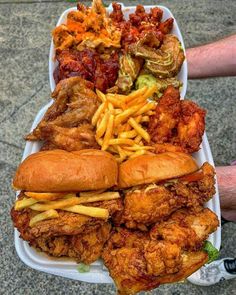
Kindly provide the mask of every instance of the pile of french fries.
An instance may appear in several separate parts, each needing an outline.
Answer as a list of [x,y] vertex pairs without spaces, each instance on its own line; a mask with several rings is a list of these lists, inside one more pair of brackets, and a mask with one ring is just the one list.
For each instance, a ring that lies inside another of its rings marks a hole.
[[24,192],[25,197],[22,199],[16,201],[15,206],[15,210],[22,210],[26,208],[29,208],[35,211],[42,212],[32,217],[29,224],[31,227],[40,221],[60,217],[56,210],[58,209],[97,218],[101,218],[107,220],[109,216],[109,211],[103,208],[93,207],[81,205],[80,204],[111,200],[120,198],[120,194],[117,192],[105,192],[101,191],[81,192],[79,197],[74,193],[46,193],[28,192]]
[[147,100],[152,97],[156,90],[156,85],[154,85],[150,88],[144,87],[138,90],[132,92],[128,95],[110,94],[103,94],[101,91],[97,90],[97,94],[101,102],[101,104],[95,113],[92,119],[92,125],[96,127],[96,139],[102,150],[106,150],[115,155],[118,162],[121,162],[128,158],[136,157],[143,154],[150,153],[153,149],[153,147],[149,146],[150,136],[143,125],[145,123],[149,122],[149,116],[153,115],[157,103]]

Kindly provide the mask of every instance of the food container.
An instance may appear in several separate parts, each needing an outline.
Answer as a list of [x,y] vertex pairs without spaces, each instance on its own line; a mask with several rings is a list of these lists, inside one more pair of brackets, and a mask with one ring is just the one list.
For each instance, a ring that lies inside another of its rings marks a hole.
[[[16,250],[21,260],[28,266],[37,270],[56,275],[72,279],[93,283],[112,283],[113,281],[110,277],[108,272],[101,260],[99,260],[91,264],[90,271],[86,273],[78,273],[76,262],[68,258],[56,258],[50,257],[43,253],[37,251],[28,245],[28,243],[19,238],[19,233],[15,228],[15,244]],[[206,134],[204,134],[200,151],[194,154],[195,157],[199,165],[203,164],[206,161],[213,165],[214,165],[212,156]],[[49,62],[49,77],[51,90],[53,91],[55,87],[55,83],[53,77],[53,72],[56,66],[54,59],[54,52],[53,41],[51,44]],[[217,214],[220,220],[220,210],[218,189],[216,184],[216,193],[212,200],[211,200],[205,205]],[[181,96],[184,97],[186,92],[187,84],[187,64],[185,60],[178,76],[183,83],[183,86],[181,92]],[[37,152],[40,148],[40,142],[31,142],[27,141],[22,160],[31,154]],[[217,231],[210,235],[209,240],[218,249],[220,248],[221,240],[221,228],[218,227]],[[40,121],[52,101],[51,101],[39,111],[33,123],[31,130],[32,131]],[[184,49],[183,39],[176,21],[175,19],[172,33],[178,37]],[[65,10],[61,16],[57,24],[58,25],[65,23],[68,12],[76,9],[76,7]],[[173,16],[169,9],[163,6],[158,6],[163,10],[164,13],[163,20]],[[134,12],[135,7],[125,7],[122,3],[123,10],[126,16],[127,15]],[[193,274],[189,280],[197,283],[197,278]],[[145,6],[146,11],[150,10],[154,6]],[[111,4],[107,9],[111,12]]]

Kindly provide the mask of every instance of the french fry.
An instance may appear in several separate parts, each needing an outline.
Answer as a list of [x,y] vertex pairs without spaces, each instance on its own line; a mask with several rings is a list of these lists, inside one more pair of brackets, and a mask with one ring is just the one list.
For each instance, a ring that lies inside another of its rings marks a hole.
[[48,210],[42,213],[38,214],[31,218],[30,223],[29,222],[30,227],[32,227],[37,223],[39,222],[47,219],[58,218],[59,216],[58,212],[56,210],[50,209],[52,210]]
[[67,211],[84,215],[97,218],[101,218],[107,220],[109,216],[109,211],[106,209],[101,208],[91,207],[80,205],[75,205],[73,206],[64,208],[63,210]]
[[149,116],[151,116],[155,114],[155,111],[148,111],[146,114]]
[[118,126],[120,124],[128,118],[135,113],[140,109],[140,105],[137,105],[125,110],[124,112],[116,116],[114,123],[114,126]]
[[113,139],[109,140],[109,145],[133,145],[134,143],[134,141],[130,139],[116,138],[118,139]]
[[100,90],[96,89],[96,93],[98,97],[101,101],[101,102],[105,102],[106,101],[106,97],[105,94],[103,94]]
[[[137,134],[136,130],[132,130],[130,131],[126,131],[119,134],[119,137],[122,138],[133,138],[137,136]],[[128,126],[130,126],[129,124]]]
[[139,134],[138,134],[134,140],[135,143],[138,144],[139,144],[142,138]]
[[109,144],[109,140],[111,139],[113,131],[114,119],[114,115],[110,115],[109,120],[108,118],[107,128],[105,133],[104,140],[102,146],[102,150],[104,150],[104,151],[108,148]]
[[44,204],[35,204],[29,207],[33,210],[38,211],[46,211],[52,209],[62,209],[62,208],[71,206],[76,205],[81,203],[79,202],[81,202],[79,197],[75,197],[74,195],[76,194],[70,194],[72,195],[71,198],[62,199],[54,201],[45,202]]
[[118,145],[117,144],[117,149],[119,153],[120,157],[120,159],[123,159],[123,161],[126,157],[127,156],[124,150]]
[[51,193],[49,193],[32,192],[31,192],[24,192],[25,195],[29,197],[33,198],[39,201],[52,201],[63,197],[69,193],[65,192]]
[[18,200],[16,201],[14,207],[14,209],[18,211],[19,210],[21,210],[25,208],[29,207],[34,204],[38,202],[39,201],[32,198],[24,198],[20,200]]
[[120,198],[120,194],[117,192],[103,192],[105,193],[96,194],[88,196],[82,196],[79,198],[80,203],[77,204],[87,203],[90,203],[100,201],[104,201],[116,199]]
[[128,121],[128,122],[137,132],[139,134],[147,141],[145,142],[150,142],[150,135],[146,132],[148,131],[146,131],[132,118],[131,117]]
[[126,104],[127,103],[131,100],[137,97],[142,95],[147,91],[147,87],[145,86],[142,88],[132,92],[127,96],[125,102],[126,100]]
[[94,127],[97,123],[99,118],[106,108],[107,106],[107,102],[103,102],[98,108],[94,115],[92,119],[92,124]]
[[147,112],[151,110],[154,110],[156,106],[155,107],[155,103],[148,102],[150,103],[146,104],[135,113],[135,116],[139,115],[143,115],[142,114]]
[[149,122],[149,116],[144,116],[142,117],[140,122]]
[[157,90],[157,85],[152,85],[151,87],[147,89],[147,91],[143,94],[143,98],[144,97],[147,99],[151,97]]
[[153,150],[156,148],[149,146],[145,146],[133,145],[135,146],[127,147],[126,146],[126,150],[132,151],[145,150]]
[[98,138],[98,139],[102,137],[106,130],[107,125],[109,117],[109,113],[105,113],[105,114],[102,119],[100,124],[97,129],[96,134],[96,138]]
[[144,150],[139,150],[137,151],[130,156],[130,158],[134,158],[141,155],[143,155],[147,152]]
[[113,106],[120,108],[122,108],[122,105],[124,105],[124,101],[117,99],[114,95],[114,97],[109,94],[106,95],[108,101],[111,103],[112,103]]
[[98,190],[94,191],[80,192],[80,197],[89,197],[103,193],[105,190],[103,189]]

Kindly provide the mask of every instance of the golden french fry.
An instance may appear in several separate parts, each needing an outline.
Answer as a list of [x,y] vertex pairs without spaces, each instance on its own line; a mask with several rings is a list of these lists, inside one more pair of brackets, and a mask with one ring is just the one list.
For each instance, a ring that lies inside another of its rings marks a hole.
[[138,105],[136,104],[145,103],[147,100],[147,98],[143,96],[139,96],[129,101],[127,104],[128,107]]
[[144,116],[142,117],[140,122],[149,122],[150,118],[149,120],[149,116]]
[[109,142],[110,138],[111,139],[113,131],[114,119],[114,115],[110,115],[109,120],[108,118],[107,128],[105,133],[104,140],[102,146],[102,150],[104,150],[104,151],[108,148]]
[[63,197],[69,193],[65,192],[51,193],[47,193],[31,192],[24,192],[25,195],[29,197],[33,198],[39,201],[50,201],[58,199]]
[[112,103],[109,102],[108,105],[108,109],[111,114],[113,114],[114,110],[114,108],[112,104]]
[[107,106],[107,102],[103,102],[98,108],[94,115],[92,119],[92,125],[95,126],[97,124],[98,120],[101,115],[105,110]]
[[147,90],[147,87],[145,86],[142,88],[137,90],[130,93],[126,98],[126,102],[128,102],[136,97],[143,95]]
[[135,113],[137,113],[141,106],[139,105],[126,109],[123,113],[122,113],[116,116],[114,123],[114,126],[118,126],[120,124],[124,121],[128,119],[129,117]]
[[91,195],[83,196],[80,194],[81,195],[80,199],[80,203],[79,204],[85,203],[89,203],[93,202],[102,201],[111,200],[120,198],[120,194],[117,192],[105,192],[103,193]]
[[123,101],[118,99],[114,96],[112,96],[109,94],[106,95],[107,100],[111,103],[116,107],[121,108],[124,103]]
[[114,109],[114,115],[117,115],[122,113],[124,111],[121,109]]
[[96,134],[96,139],[98,139],[102,137],[106,130],[107,125],[109,117],[109,113],[105,113],[100,124],[97,129]]
[[117,149],[119,153],[120,157],[120,159],[123,159],[123,161],[126,157],[127,156],[124,150],[118,145],[117,144]]
[[137,122],[135,123],[140,123],[142,118],[142,116],[140,115],[136,117],[134,117],[134,120]]
[[134,141],[130,139],[116,138],[118,139],[113,139],[109,140],[109,145],[134,145]]
[[151,116],[155,114],[155,111],[148,111],[146,114],[149,116]]
[[147,152],[144,150],[139,150],[137,151],[130,156],[130,158],[134,158],[141,155],[143,155]]
[[135,143],[138,144],[139,144],[140,140],[141,142],[142,137],[138,134],[134,140]]
[[101,147],[103,143],[103,139],[99,138],[96,138],[96,136],[95,136],[96,140]]
[[52,210],[48,210],[42,213],[38,214],[31,218],[29,225],[32,227],[33,226],[37,223],[39,222],[47,219],[58,218],[59,216],[58,212],[56,210],[50,209]]
[[63,210],[67,211],[84,215],[97,218],[101,218],[107,220],[109,216],[109,211],[106,209],[94,207],[90,207],[81,205],[75,205],[73,206],[64,208]]
[[14,209],[18,211],[19,210],[21,210],[25,208],[29,207],[34,204],[38,202],[39,201],[32,198],[24,198],[20,200],[18,200],[16,201],[14,207]]
[[106,97],[105,94],[103,94],[100,90],[96,89],[96,93],[98,97],[101,101],[101,102],[105,102],[106,101]]
[[154,110],[156,107],[155,103],[150,102],[146,104],[142,107],[140,108],[139,109],[135,114],[135,116],[139,115],[143,115],[142,114],[147,112],[151,110]]
[[106,189],[102,189],[94,191],[80,192],[80,197],[91,197],[91,196],[100,194],[104,192],[105,190]]
[[124,132],[131,131],[131,126],[127,123],[126,123],[124,128]]
[[128,122],[137,132],[139,134],[148,142],[150,142],[150,136],[147,131],[146,131],[142,128],[140,124],[139,124],[132,118],[131,117],[128,121]]
[[[137,134],[136,130],[132,130],[130,131],[126,131],[119,134],[119,137],[122,138],[133,138],[137,136]],[[128,126],[130,126],[129,124]]]
[[[45,202],[42,204],[37,203],[29,207],[33,210],[38,211],[44,211],[52,209],[61,209],[65,207],[76,205],[80,203],[80,199],[79,197],[75,197],[75,194],[71,194],[71,197],[69,198],[57,200],[53,201]],[[69,196],[69,195],[70,194],[66,195]]]
[[145,150],[154,150],[155,148],[151,146],[145,146],[133,145],[135,146],[127,147],[126,146],[126,150],[132,151]]
[[115,146],[110,146],[108,147],[108,151],[112,153],[116,153],[114,154],[118,153],[117,146],[113,145]]
[[147,89],[147,91],[142,95],[147,99],[151,97],[152,97],[152,96],[157,90],[157,85],[152,85],[151,87]]

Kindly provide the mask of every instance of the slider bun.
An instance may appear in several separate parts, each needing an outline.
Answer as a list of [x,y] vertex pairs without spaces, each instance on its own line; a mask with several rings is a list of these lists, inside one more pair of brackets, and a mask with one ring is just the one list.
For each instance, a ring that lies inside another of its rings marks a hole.
[[187,154],[179,152],[167,152],[163,153],[154,155],[142,155],[128,160],[120,165],[119,170],[119,177],[118,186],[121,188],[126,188],[138,185],[156,183],[160,181],[179,177],[188,174],[195,172],[199,169],[197,164],[194,158]]
[[24,160],[19,166],[13,180],[13,186],[18,189],[21,190],[37,192],[63,192],[82,191],[104,189],[109,188],[117,184],[118,170],[118,166],[114,157],[109,153],[99,150],[88,149],[90,150],[84,150],[72,152],[68,152],[63,150],[41,151],[31,155]]

